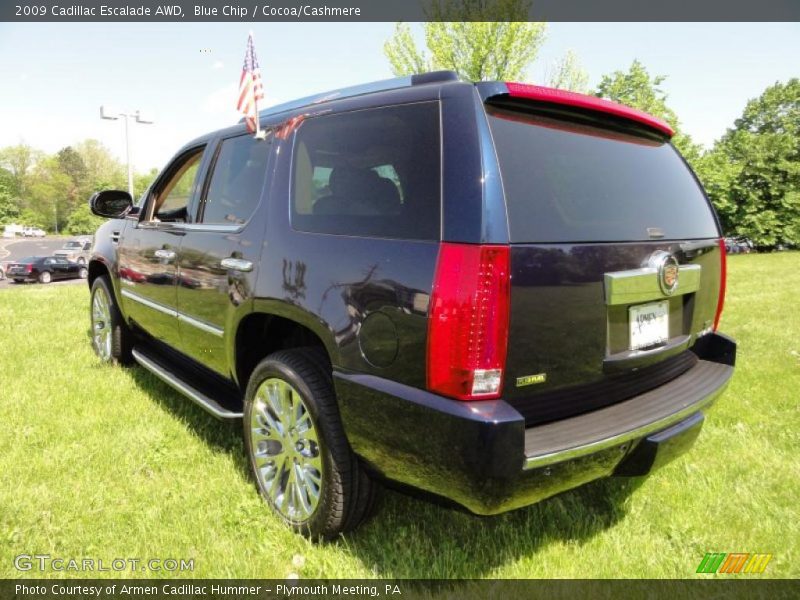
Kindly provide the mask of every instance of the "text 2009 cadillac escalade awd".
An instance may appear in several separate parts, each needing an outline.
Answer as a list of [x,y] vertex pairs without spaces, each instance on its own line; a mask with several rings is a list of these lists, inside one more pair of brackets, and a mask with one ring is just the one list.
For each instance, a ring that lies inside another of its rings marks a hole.
[[725,290],[725,255],[718,221],[698,181],[670,142],[670,126],[646,114],[596,98],[516,83],[463,83],[451,72],[436,72],[343,90],[265,110],[259,116],[267,138],[257,140],[242,124],[201,137],[182,148],[136,205],[125,191],[101,191],[90,200],[95,213],[112,218],[97,231],[89,269],[93,346],[103,361],[138,362],[220,419],[242,419],[248,457],[259,491],[278,516],[306,535],[329,538],[358,525],[369,512],[376,479],[391,480],[447,498],[483,515],[518,508],[600,477],[644,475],[690,447],[700,429],[705,409],[721,394],[733,372],[736,343],[717,332]]

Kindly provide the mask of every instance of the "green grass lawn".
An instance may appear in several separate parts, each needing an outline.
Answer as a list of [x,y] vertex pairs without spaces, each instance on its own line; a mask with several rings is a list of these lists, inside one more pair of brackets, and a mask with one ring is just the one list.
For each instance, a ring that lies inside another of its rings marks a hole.
[[17,554],[46,554],[69,558],[194,558],[196,577],[353,577],[692,577],[704,552],[767,552],[775,555],[763,576],[800,577],[798,498],[800,490],[800,312],[800,253],[730,257],[729,291],[722,329],[739,340],[738,368],[731,386],[709,415],[695,449],[644,481],[604,480],[525,509],[492,518],[481,518],[387,491],[374,518],[358,532],[336,542],[317,546],[286,530],[261,502],[249,477],[238,430],[213,419],[141,369],[102,367],[92,354],[88,339],[88,293],[84,286],[24,286],[0,292],[0,577],[25,576],[12,567]]

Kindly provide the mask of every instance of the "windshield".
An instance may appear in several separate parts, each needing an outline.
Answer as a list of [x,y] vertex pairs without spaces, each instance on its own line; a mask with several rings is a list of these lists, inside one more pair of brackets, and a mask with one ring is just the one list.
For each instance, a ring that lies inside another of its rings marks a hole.
[[719,233],[713,213],[698,183],[675,149],[667,142],[606,130],[598,127],[493,108],[488,108],[489,121],[498,157],[505,194],[512,242],[583,242],[646,241],[652,239],[696,239],[718,237]]
[[37,262],[39,259],[39,257],[32,256],[23,258],[16,262],[20,264],[28,264]]
[[63,247],[63,249],[79,249],[83,246],[81,242],[67,242]]

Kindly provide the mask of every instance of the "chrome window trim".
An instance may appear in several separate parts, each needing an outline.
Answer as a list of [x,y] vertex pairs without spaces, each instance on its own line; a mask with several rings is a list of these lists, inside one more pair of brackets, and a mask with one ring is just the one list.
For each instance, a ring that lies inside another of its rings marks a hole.
[[246,224],[233,224],[229,225],[225,224],[184,223],[173,224],[176,229],[193,232],[205,232],[228,233],[238,233],[244,228]]

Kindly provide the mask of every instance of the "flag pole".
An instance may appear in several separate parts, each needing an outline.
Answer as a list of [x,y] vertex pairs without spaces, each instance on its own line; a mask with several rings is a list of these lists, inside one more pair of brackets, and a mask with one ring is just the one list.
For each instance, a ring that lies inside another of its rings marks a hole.
[[[260,139],[262,140],[266,138],[266,133],[261,129],[260,124],[260,120],[258,108],[258,99],[256,94],[254,94],[253,101],[254,101],[255,121],[256,126],[255,139]],[[252,29],[249,32],[250,37],[252,38],[254,44],[254,37]]]

